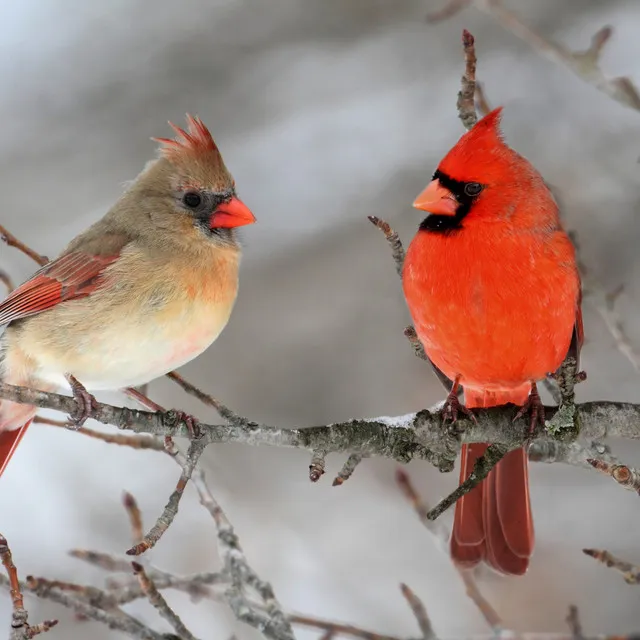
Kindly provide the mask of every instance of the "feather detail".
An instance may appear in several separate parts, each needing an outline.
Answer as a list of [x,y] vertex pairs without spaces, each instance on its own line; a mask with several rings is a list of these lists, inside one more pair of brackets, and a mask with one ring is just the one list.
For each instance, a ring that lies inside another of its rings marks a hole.
[[118,256],[97,256],[79,252],[72,252],[52,261],[36,272],[32,278],[13,291],[0,305],[0,326],[41,312],[51,308],[62,302],[87,296],[98,288],[102,283],[102,275],[105,268],[117,260]]
[[162,146],[160,150],[163,155],[171,161],[179,161],[188,158],[205,158],[214,155],[219,158],[220,156],[218,148],[211,134],[199,117],[193,117],[187,113],[186,118],[188,126],[187,131],[170,122],[169,125],[174,131],[177,137],[175,139],[165,138],[152,138],[154,141],[159,142]]

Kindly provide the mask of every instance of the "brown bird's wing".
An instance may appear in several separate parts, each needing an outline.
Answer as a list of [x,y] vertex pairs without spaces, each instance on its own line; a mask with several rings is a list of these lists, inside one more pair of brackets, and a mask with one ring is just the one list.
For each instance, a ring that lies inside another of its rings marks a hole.
[[101,277],[105,268],[117,260],[120,255],[94,255],[80,251],[73,251],[50,262],[36,272],[32,278],[13,291],[0,305],[0,326],[47,310],[62,302],[87,296],[97,289],[105,280]]

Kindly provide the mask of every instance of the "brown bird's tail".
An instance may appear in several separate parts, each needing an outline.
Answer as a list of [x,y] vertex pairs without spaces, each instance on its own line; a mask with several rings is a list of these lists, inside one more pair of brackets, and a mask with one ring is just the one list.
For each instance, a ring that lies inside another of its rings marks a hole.
[[31,423],[36,412],[36,407],[4,401],[0,403],[0,476],[1,476],[14,453],[16,449]]
[[[485,480],[456,503],[454,521],[450,547],[452,558],[461,565],[471,567],[483,560],[502,574],[521,575],[527,571],[534,544],[534,533],[528,486],[528,461],[526,451],[522,448],[510,452],[498,463]],[[483,392],[465,391],[465,405],[469,408],[488,407],[511,403],[521,406],[526,402],[530,390],[527,384],[521,388],[504,392]],[[466,480],[470,474],[477,458],[484,454],[488,444],[471,444],[462,446],[460,482]]]

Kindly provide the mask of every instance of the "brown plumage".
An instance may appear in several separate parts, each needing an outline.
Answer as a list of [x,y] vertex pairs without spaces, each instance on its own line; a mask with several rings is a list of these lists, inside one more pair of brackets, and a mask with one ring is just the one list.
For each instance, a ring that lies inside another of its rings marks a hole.
[[[158,158],[149,163],[105,216],[73,240],[57,259],[44,266],[0,304],[0,324],[9,324],[0,340],[0,378],[7,383],[24,385],[46,390],[67,385],[66,375],[74,375],[88,390],[115,389],[142,384],[184,364],[204,351],[218,336],[229,319],[237,294],[240,249],[234,227],[256,222],[252,213],[236,196],[234,182],[209,131],[199,119],[188,116],[188,131],[171,125],[179,136],[175,139],[158,139],[162,144]],[[36,409],[0,401],[0,474],[8,461]]]

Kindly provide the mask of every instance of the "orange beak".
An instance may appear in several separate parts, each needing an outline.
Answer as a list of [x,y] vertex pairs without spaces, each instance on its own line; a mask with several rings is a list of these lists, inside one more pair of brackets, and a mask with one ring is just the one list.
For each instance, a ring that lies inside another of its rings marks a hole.
[[435,214],[448,215],[455,215],[459,204],[454,195],[440,184],[439,180],[435,179],[424,189],[416,199],[413,204],[415,208]]
[[229,201],[219,205],[211,216],[210,224],[211,228],[232,228],[252,224],[256,222],[256,218],[247,206],[236,197],[232,197]]

